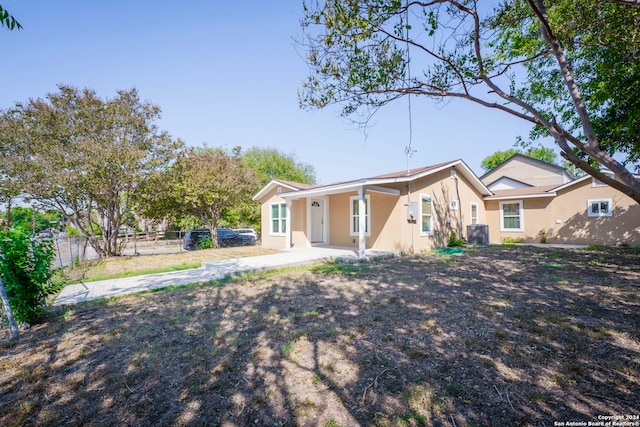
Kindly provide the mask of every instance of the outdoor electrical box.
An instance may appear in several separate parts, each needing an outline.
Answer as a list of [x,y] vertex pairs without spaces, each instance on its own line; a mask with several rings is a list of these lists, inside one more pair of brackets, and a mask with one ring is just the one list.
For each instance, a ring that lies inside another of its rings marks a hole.
[[408,202],[407,209],[407,220],[410,221],[417,221],[419,213],[418,212],[418,206],[419,208],[418,202]]

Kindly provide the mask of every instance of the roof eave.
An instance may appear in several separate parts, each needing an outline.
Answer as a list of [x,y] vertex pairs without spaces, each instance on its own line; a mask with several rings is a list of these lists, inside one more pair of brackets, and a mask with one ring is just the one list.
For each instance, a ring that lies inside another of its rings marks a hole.
[[541,198],[554,197],[558,194],[555,192],[550,192],[546,193],[541,193],[522,195],[509,195],[505,196],[495,195],[484,197],[483,200],[513,200],[522,199]]

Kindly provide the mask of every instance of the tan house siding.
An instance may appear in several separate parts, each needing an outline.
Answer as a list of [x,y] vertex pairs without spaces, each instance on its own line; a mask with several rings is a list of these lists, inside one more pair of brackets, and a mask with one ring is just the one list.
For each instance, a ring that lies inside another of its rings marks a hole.
[[261,243],[264,247],[276,249],[281,249],[285,247],[285,236],[276,236],[271,234],[271,215],[270,211],[272,203],[286,203],[282,198],[278,196],[275,189],[270,192],[262,199],[261,218],[261,222],[262,226],[261,231]]
[[307,200],[305,197],[304,199],[292,200],[290,209],[292,218],[290,219],[292,247],[308,247],[307,234]]
[[329,238],[329,243],[334,246],[357,247],[358,243],[357,237],[350,236],[350,210],[349,205],[350,201],[350,197],[357,194],[356,192],[332,195],[328,198],[331,208],[329,214],[330,227]]
[[[640,206],[627,196],[609,187],[603,186],[593,188],[591,179],[587,179],[558,191],[555,197],[522,199],[524,206],[523,222],[525,229],[521,232],[500,232],[500,201],[494,200],[486,201],[487,216],[491,243],[500,243],[506,238],[522,238],[526,242],[540,242],[544,231],[546,243],[559,243],[605,245],[640,245]],[[612,215],[605,217],[589,217],[587,213],[588,200],[611,200]]]
[[481,178],[486,186],[504,176],[535,186],[556,185],[561,185],[565,182],[562,170],[555,166],[522,156],[516,156],[511,160],[496,168]]
[[[555,207],[553,221],[548,228],[548,242],[553,243],[566,243],[604,245],[623,245],[640,246],[640,206],[634,200],[620,192],[607,186],[599,186],[593,187],[591,178],[560,191],[554,201]],[[589,217],[587,208],[588,200],[611,200],[612,216]]]

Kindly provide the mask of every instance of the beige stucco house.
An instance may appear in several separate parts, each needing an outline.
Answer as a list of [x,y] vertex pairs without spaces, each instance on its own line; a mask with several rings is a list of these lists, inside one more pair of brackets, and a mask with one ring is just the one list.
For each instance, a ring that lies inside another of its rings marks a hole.
[[273,248],[308,247],[318,245],[353,247],[363,257],[365,249],[382,249],[408,252],[433,249],[446,246],[452,233],[467,238],[467,230],[488,230],[488,242],[496,243],[512,238],[529,242],[540,241],[543,235],[548,243],[566,243],[612,245],[621,244],[640,245],[640,206],[628,197],[587,177],[575,179],[563,168],[517,154],[486,175],[480,178],[461,160],[368,178],[325,185],[315,186],[280,180],[272,180],[253,197],[262,204],[262,245]]

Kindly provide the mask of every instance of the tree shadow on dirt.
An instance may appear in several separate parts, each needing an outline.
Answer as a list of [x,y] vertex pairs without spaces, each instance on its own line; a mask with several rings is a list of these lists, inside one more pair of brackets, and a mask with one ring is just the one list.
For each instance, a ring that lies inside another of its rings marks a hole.
[[58,309],[47,324],[34,327],[17,346],[3,348],[0,358],[0,425],[48,424],[93,425],[312,425],[335,426],[376,425],[553,425],[553,421],[597,421],[597,415],[636,414],[640,383],[639,253],[630,251],[571,251],[552,249],[490,247],[472,250],[460,256],[412,256],[362,264],[330,263],[284,274],[266,273],[247,279],[165,291]]

